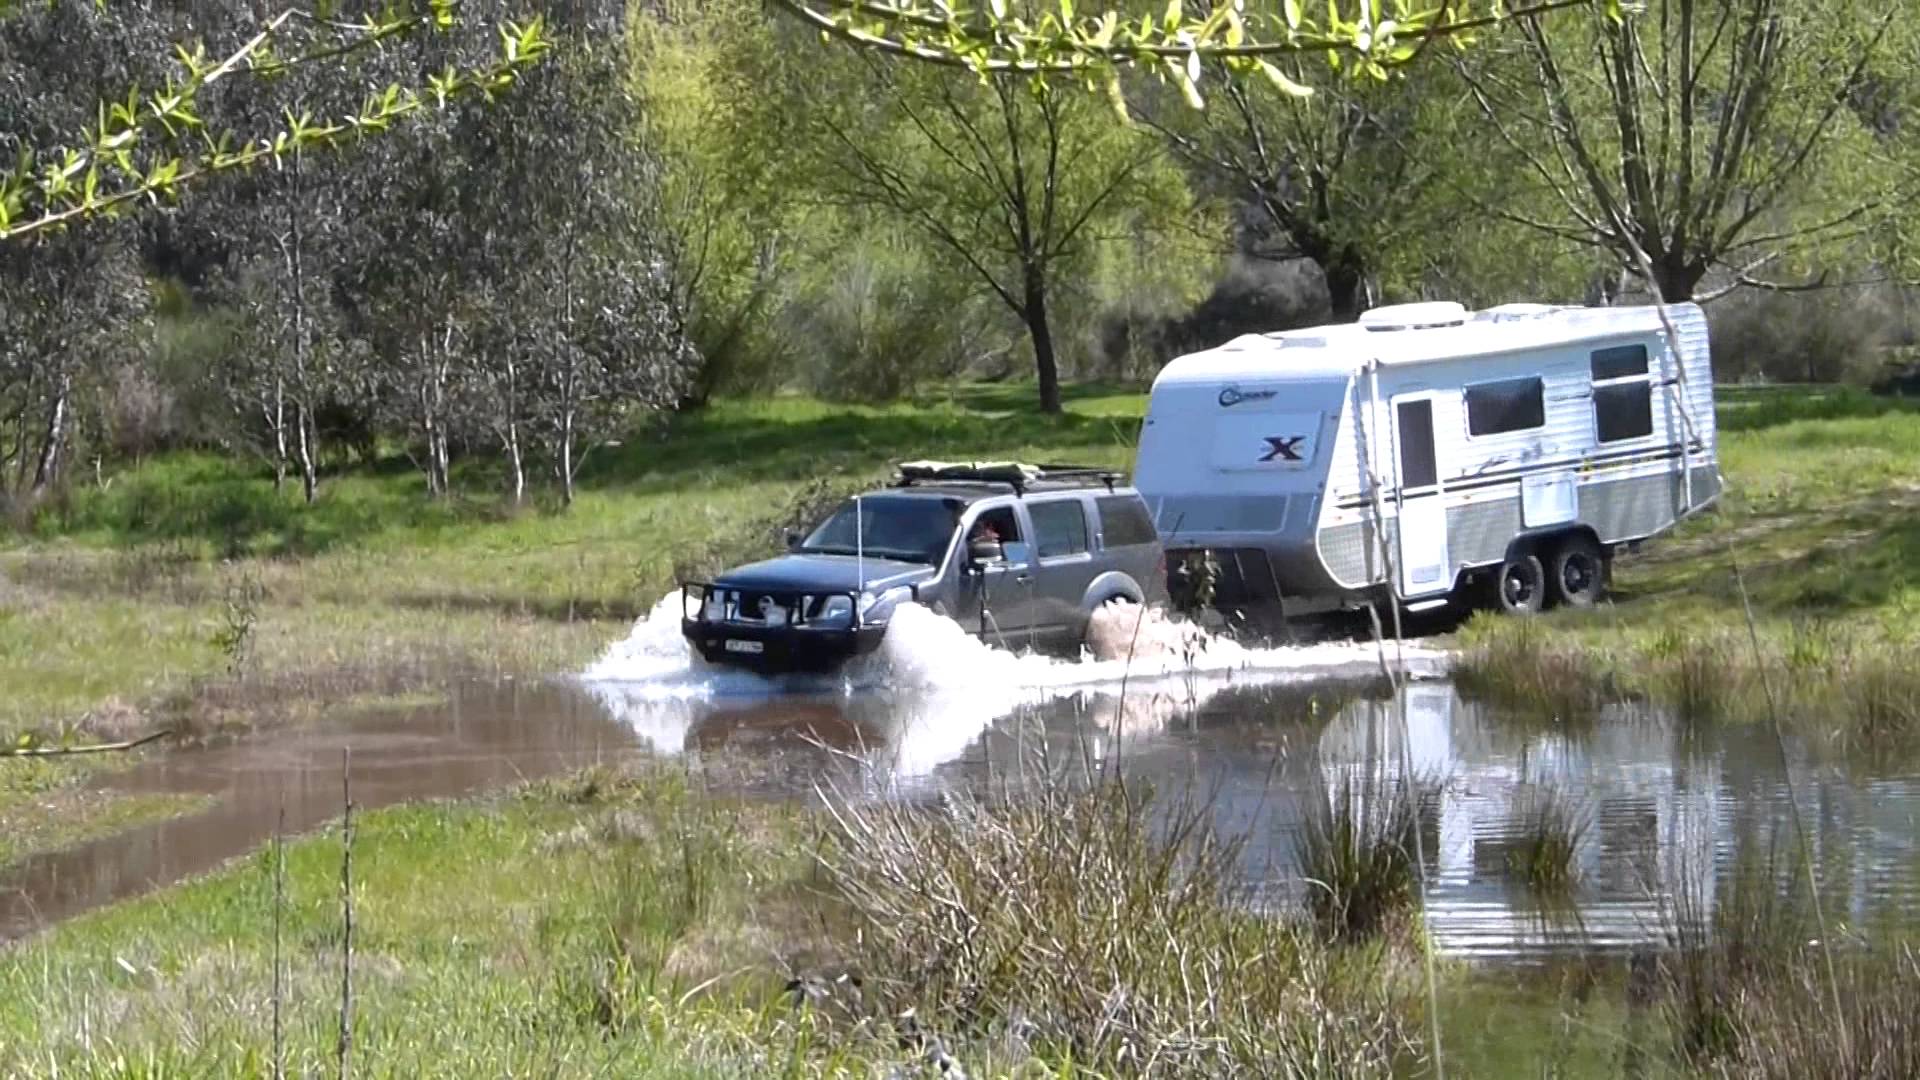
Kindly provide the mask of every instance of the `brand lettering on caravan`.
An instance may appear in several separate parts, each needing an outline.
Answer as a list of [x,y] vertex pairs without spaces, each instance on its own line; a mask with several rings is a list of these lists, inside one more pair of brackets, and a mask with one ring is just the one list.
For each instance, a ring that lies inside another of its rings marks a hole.
[[1305,436],[1267,436],[1263,438],[1269,447],[1266,453],[1258,459],[1261,463],[1279,460],[1290,461],[1301,461],[1300,447],[1305,441]]
[[1224,408],[1231,407],[1246,401],[1267,400],[1276,396],[1277,390],[1265,390],[1243,391],[1235,386],[1229,386],[1221,390],[1218,399],[1219,405]]

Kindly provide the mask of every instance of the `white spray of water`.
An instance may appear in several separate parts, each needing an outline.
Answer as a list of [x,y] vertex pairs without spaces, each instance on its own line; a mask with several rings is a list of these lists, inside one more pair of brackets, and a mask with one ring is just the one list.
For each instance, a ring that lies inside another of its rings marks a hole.
[[[896,610],[880,648],[833,673],[767,676],[706,663],[680,635],[680,598],[670,594],[579,676],[588,691],[660,753],[680,753],[691,726],[730,707],[777,697],[834,697],[872,713],[876,725],[892,730],[888,767],[897,775],[919,775],[959,756],[994,719],[1027,705],[1079,695],[1106,700],[1115,707],[1093,718],[1109,730],[1140,729],[1231,687],[1372,674],[1378,670],[1378,653],[1372,643],[1336,642],[1274,648],[1251,648],[1148,608],[1123,603],[1105,608],[1094,617],[1083,654],[1077,661],[994,647],[972,636],[959,624],[911,603]],[[1446,667],[1446,653],[1410,645],[1397,653],[1403,670],[1415,678],[1440,674]]]
[[[638,622],[629,637],[613,645],[580,675],[587,682],[619,682],[644,698],[759,696],[801,692],[963,689],[995,695],[1009,691],[1019,700],[1039,700],[1064,692],[1157,684],[1203,676],[1235,676],[1240,684],[1366,674],[1378,669],[1378,652],[1371,642],[1335,642],[1256,649],[1167,616],[1158,609],[1121,603],[1096,612],[1088,634],[1088,646],[1078,660],[998,648],[971,635],[958,623],[909,603],[894,612],[880,648],[833,673],[768,676],[705,663],[680,635],[678,596],[669,596]],[[1410,645],[1388,651],[1414,678],[1440,674],[1448,661],[1443,651]]]

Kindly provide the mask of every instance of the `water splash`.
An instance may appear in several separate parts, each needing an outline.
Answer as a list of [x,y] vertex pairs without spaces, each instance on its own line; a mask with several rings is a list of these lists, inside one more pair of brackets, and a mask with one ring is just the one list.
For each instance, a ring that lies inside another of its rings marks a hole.
[[[1076,691],[1130,687],[1146,690],[1171,684],[1270,682],[1366,675],[1378,671],[1378,653],[1372,643],[1336,642],[1265,648],[1251,647],[1166,615],[1159,608],[1117,603],[1095,614],[1081,657],[1070,659],[996,647],[969,634],[960,624],[914,604],[902,605],[893,615],[880,649],[831,673],[768,676],[706,663],[680,636],[678,597],[669,595],[580,676],[587,683],[620,683],[628,698],[649,699],[748,697],[871,691],[964,691],[974,696],[979,708],[1016,705]],[[1388,654],[1407,675],[1418,678],[1445,674],[1446,652],[1410,644]]]

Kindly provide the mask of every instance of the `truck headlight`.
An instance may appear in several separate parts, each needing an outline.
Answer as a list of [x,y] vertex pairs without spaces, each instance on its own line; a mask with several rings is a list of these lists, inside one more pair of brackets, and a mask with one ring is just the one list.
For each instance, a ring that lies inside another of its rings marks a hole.
[[901,603],[910,599],[913,591],[907,586],[896,586],[878,594],[868,593],[862,595],[860,609],[863,619],[876,610],[882,610],[882,614]]
[[844,595],[834,595],[826,598],[822,606],[819,617],[822,622],[830,621],[850,620],[853,613],[853,603],[851,597]]

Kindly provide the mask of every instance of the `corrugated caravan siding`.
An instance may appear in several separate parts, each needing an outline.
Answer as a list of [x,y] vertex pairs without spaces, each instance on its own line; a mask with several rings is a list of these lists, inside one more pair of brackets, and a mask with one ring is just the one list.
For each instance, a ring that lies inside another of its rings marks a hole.
[[1448,531],[1449,559],[1452,566],[1484,564],[1504,560],[1508,545],[1521,528],[1521,503],[1518,497],[1451,507],[1448,512]]
[[1658,474],[1650,476],[1585,484],[1579,488],[1579,511],[1581,521],[1592,526],[1602,542],[1611,543],[1645,537],[1672,525],[1682,480],[1675,474]]
[[[1385,581],[1379,544],[1368,522],[1357,522],[1320,530],[1318,548],[1323,564],[1336,583],[1345,588],[1360,588]],[[1389,519],[1382,530],[1387,550],[1393,551],[1397,542],[1396,523]]]
[[[1710,447],[1716,445],[1717,427],[1713,406],[1713,380],[1707,322],[1704,313],[1695,305],[1682,305],[1669,310],[1681,343],[1685,380],[1684,401],[1695,432]],[[1676,415],[1673,419],[1669,442],[1678,442],[1685,437],[1685,427]],[[1662,410],[1656,406],[1656,416],[1662,415]]]

